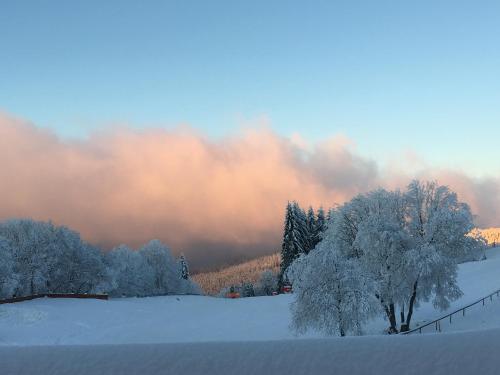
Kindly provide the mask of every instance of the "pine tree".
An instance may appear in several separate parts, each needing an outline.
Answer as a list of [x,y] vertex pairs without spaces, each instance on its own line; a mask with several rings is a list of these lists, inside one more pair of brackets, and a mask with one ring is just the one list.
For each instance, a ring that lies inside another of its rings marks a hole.
[[307,238],[306,239],[307,241],[305,251],[306,254],[310,252],[314,248],[318,241],[316,241],[317,233],[316,223],[316,219],[314,209],[310,206],[307,212],[306,221],[306,234]]
[[293,251],[292,238],[291,234],[292,230],[292,206],[290,202],[288,202],[286,207],[284,229],[282,246],[281,253],[281,259],[279,279],[279,288],[281,288],[286,281],[286,275],[285,274],[286,270],[293,260],[292,256]]
[[295,259],[305,252],[307,241],[306,216],[305,213],[296,202],[290,203],[290,201],[287,205],[285,219],[284,231],[281,255],[281,260],[279,280],[279,285],[280,289],[287,281],[286,276],[286,270]]
[[189,269],[187,261],[183,253],[182,253],[179,260],[180,276],[182,279],[187,280],[190,278]]
[[317,214],[315,224],[313,240],[313,245],[312,249],[314,249],[318,243],[322,240],[322,234],[326,229],[327,228],[325,215],[324,208],[320,207],[317,212]]
[[293,229],[292,233],[293,235],[293,241],[295,245],[294,259],[303,254],[308,252],[308,239],[307,220],[307,216],[305,212],[299,205],[297,202],[293,202],[293,217],[292,215]]

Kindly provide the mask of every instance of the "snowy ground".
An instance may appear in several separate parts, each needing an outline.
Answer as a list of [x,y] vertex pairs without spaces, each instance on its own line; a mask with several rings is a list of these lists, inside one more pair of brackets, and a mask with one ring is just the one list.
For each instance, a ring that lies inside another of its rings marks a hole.
[[[373,336],[342,339],[322,339],[320,334],[311,333],[297,338],[289,329],[290,318],[288,306],[294,296],[283,295],[274,297],[261,297],[233,300],[194,296],[179,296],[102,300],[41,299],[0,306],[0,374],[31,374],[104,373],[109,374],[158,373],[157,369],[175,367],[186,375],[192,373],[231,373],[230,369],[238,368],[238,373],[271,373],[260,368],[266,363],[277,373],[284,373],[275,366],[291,367],[288,374],[338,370],[353,373],[396,373],[388,370],[391,362],[402,373],[445,373],[468,374],[470,369],[483,370],[482,374],[497,373],[492,366],[500,367],[500,359],[492,348],[500,348],[500,297],[467,310],[465,318],[459,315],[453,318],[452,324],[443,323],[441,328],[444,332],[457,331],[476,331],[472,332],[401,337]],[[465,295],[450,307],[450,312],[500,288],[500,248],[490,250],[486,261],[467,263],[460,266],[458,282]],[[446,313],[437,311],[428,303],[422,305],[415,313],[413,325],[422,324]],[[381,333],[388,323],[379,318],[367,325],[366,332],[372,335]],[[447,371],[433,371],[429,364],[433,362],[442,364],[435,368]],[[21,358],[30,358],[29,365],[23,362]],[[361,361],[353,368],[352,360]],[[431,326],[425,332],[435,332]],[[189,367],[189,363],[201,363]],[[377,362],[376,371],[371,371]],[[411,366],[420,366],[417,371]],[[411,353],[410,360],[405,353]],[[40,371],[45,366],[51,367]]]
[[[272,297],[259,297],[233,300],[198,296],[177,296],[102,300],[41,299],[0,306],[0,345],[69,345],[189,342],[279,340],[296,338],[289,328],[290,319],[289,304],[293,297],[289,294]],[[500,288],[500,248],[488,252],[488,260],[463,264],[459,271],[459,282],[465,296],[453,303],[449,311],[469,303]],[[441,327],[443,331],[470,330],[492,328],[500,328],[500,299],[494,298],[492,303],[488,300],[484,308],[480,305],[467,311],[465,318],[460,316],[454,317],[451,325],[443,323]],[[415,313],[413,327],[445,314],[434,309],[431,303],[422,305]],[[382,318],[368,324],[366,330],[368,334],[380,334],[388,325]],[[300,338],[322,337],[320,334],[311,333]],[[431,332],[435,329],[431,327],[424,332]]]
[[499,373],[500,361],[498,354],[500,343],[500,330],[496,330],[461,333],[407,336],[376,336],[337,338],[328,339],[239,342],[160,344],[128,345],[16,347],[0,347],[0,374],[5,375],[23,374],[78,375],[132,375],[141,374],[224,375],[228,374],[319,375],[324,374],[355,375],[359,374],[374,375],[448,375],[495,375]]

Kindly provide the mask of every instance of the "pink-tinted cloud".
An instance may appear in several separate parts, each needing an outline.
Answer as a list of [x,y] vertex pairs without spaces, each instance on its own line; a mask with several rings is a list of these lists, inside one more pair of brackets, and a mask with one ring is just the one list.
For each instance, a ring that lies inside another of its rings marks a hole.
[[[379,170],[376,162],[357,155],[349,139],[338,137],[306,148],[306,143],[280,136],[265,128],[250,131],[214,142],[187,128],[170,131],[155,129],[142,131],[120,128],[94,134],[86,141],[63,141],[51,132],[39,128],[27,122],[0,114],[0,219],[12,217],[31,217],[69,226],[81,232],[85,239],[108,247],[121,243],[137,246],[152,238],[158,238],[169,244],[176,252],[185,251],[196,265],[209,265],[275,251],[279,247],[284,208],[288,200],[297,200],[305,205],[326,206],[341,202],[356,194],[381,185],[406,184],[412,175]],[[493,225],[500,211],[498,197],[499,179],[474,180],[458,172],[427,170],[424,174],[449,184],[471,203],[483,225]]]

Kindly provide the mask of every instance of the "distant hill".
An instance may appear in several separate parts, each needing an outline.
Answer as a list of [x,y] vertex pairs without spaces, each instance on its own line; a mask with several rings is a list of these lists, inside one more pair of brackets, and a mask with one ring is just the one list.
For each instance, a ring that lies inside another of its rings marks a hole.
[[216,271],[200,273],[192,275],[192,279],[197,282],[206,294],[215,295],[223,288],[228,286],[241,284],[243,282],[250,282],[254,284],[258,281],[262,272],[266,270],[271,270],[276,273],[279,273],[280,255],[276,253],[272,255],[260,257],[240,264],[235,265]]
[[485,229],[475,229],[471,232],[474,234],[478,234],[485,238],[488,244],[489,245],[494,246],[498,246],[500,243],[500,228],[489,228]]

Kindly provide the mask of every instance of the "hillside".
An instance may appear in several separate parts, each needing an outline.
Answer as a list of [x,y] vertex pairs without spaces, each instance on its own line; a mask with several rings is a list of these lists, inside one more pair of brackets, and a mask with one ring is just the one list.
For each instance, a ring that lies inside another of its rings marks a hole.
[[256,284],[258,281],[262,272],[266,270],[271,270],[276,273],[279,273],[280,258],[279,254],[274,254],[272,255],[260,257],[243,263],[227,267],[217,271],[208,272],[196,274],[192,276],[192,279],[199,284],[205,293],[209,295],[216,295],[222,288],[243,283],[243,282]]
[[485,238],[485,239],[488,244],[489,245],[494,246],[500,244],[500,228],[488,228],[484,229],[476,229],[471,232],[474,234],[478,234]]

